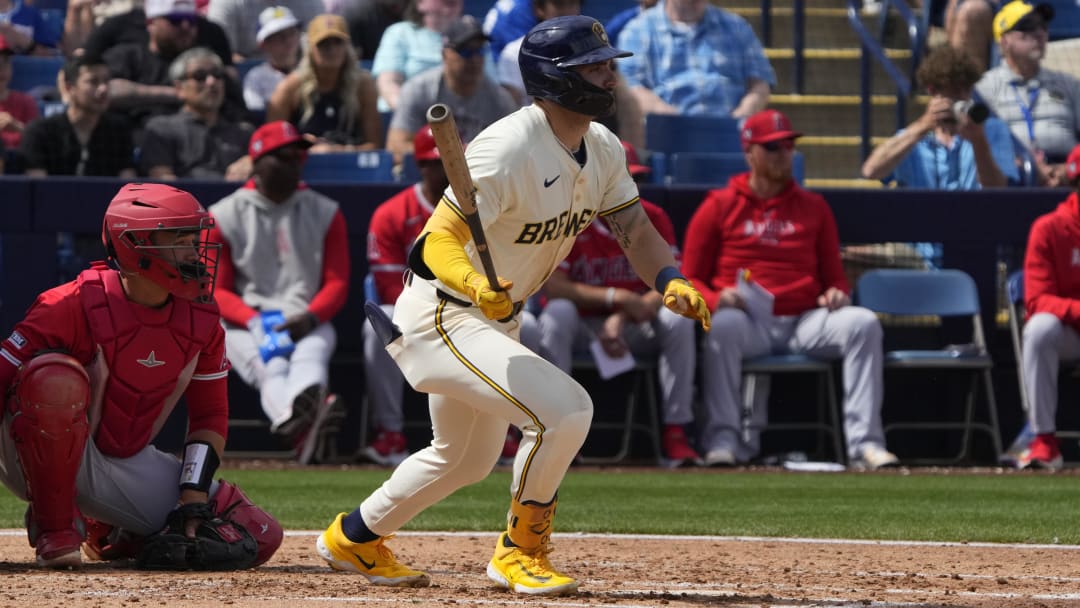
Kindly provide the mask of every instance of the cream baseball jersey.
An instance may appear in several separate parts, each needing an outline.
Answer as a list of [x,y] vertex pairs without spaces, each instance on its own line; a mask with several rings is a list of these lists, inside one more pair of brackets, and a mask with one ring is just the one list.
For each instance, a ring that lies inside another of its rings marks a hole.
[[[607,128],[594,122],[585,136],[586,161],[583,167],[556,138],[542,110],[532,104],[492,124],[467,146],[466,159],[475,186],[477,207],[497,273],[515,282],[510,294],[514,301],[523,300],[540,289],[551,273],[570,251],[577,235],[586,229],[597,215],[607,215],[638,203],[638,190],[626,168],[625,152],[618,138]],[[464,248],[475,268],[483,268],[473,241]],[[452,191],[448,188],[444,197],[453,203],[452,208],[461,215]]]

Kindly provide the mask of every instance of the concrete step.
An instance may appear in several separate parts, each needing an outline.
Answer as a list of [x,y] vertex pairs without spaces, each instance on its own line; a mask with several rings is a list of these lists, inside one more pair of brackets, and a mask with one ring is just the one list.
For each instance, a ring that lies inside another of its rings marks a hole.
[[[860,98],[856,95],[801,95],[777,94],[771,96],[769,106],[779,110],[787,115],[795,128],[809,135],[832,136],[860,136],[859,125]],[[892,136],[898,128],[895,110],[895,95],[873,95],[871,109],[871,136]],[[923,96],[908,101],[906,116],[901,127],[907,125],[924,111],[926,100]]]
[[[860,87],[860,48],[811,48],[804,51],[804,93],[812,95],[819,94],[858,94]],[[766,54],[776,73],[777,79],[776,93],[795,93],[795,61],[793,49],[766,49]],[[871,61],[872,92],[878,94],[895,95],[896,86],[879,63]],[[908,77],[911,53],[907,50],[891,49],[886,53],[901,72]]]

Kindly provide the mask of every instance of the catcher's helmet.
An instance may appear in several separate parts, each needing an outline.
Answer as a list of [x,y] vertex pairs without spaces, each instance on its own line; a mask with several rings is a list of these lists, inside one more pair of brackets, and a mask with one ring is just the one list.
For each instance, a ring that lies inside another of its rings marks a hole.
[[614,93],[589,83],[571,68],[606,61],[616,58],[631,56],[630,52],[613,48],[602,25],[590,16],[574,15],[553,18],[537,24],[526,34],[520,49],[518,60],[527,95],[549,100],[573,111],[590,116],[606,116],[614,110]]
[[[140,275],[163,287],[176,296],[201,302],[208,302],[212,299],[220,244],[208,243],[209,230],[214,224],[213,218],[192,195],[185,191],[163,184],[132,183],[123,186],[110,203],[105,213],[102,231],[102,240],[108,257],[124,271]],[[194,234],[194,243],[176,244],[176,237]],[[166,242],[154,242],[155,233],[174,237]]]

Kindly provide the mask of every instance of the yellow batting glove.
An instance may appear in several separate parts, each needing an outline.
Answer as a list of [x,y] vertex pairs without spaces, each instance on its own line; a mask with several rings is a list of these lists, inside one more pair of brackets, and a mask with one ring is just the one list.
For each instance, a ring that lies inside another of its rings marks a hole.
[[467,275],[464,282],[465,290],[472,301],[488,319],[495,320],[505,319],[513,313],[513,302],[510,297],[509,292],[513,285],[512,281],[498,277],[499,284],[502,290],[498,291],[492,289],[486,277],[474,270]]
[[689,281],[681,278],[676,278],[668,281],[663,298],[664,305],[671,310],[683,316],[701,321],[704,330],[708,332],[711,326],[711,317],[709,309],[702,295],[692,285]]

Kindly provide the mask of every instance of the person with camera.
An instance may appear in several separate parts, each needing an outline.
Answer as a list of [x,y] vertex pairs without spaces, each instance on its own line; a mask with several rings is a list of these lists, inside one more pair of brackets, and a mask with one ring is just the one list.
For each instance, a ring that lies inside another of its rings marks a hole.
[[925,112],[909,125],[875,148],[862,166],[862,176],[868,179],[877,179],[903,187],[948,190],[971,190],[986,187],[1000,187],[1019,182],[1019,175],[1014,158],[1014,149],[1008,127],[999,119],[989,116],[990,112],[986,105],[971,99],[973,89],[980,76],[979,70],[967,54],[947,46],[936,48],[923,62],[917,72],[917,78],[931,96]]

